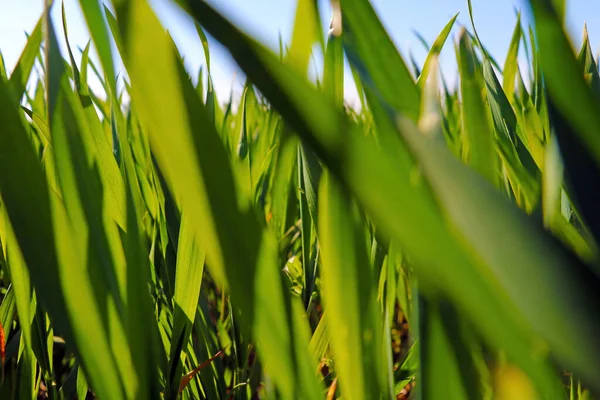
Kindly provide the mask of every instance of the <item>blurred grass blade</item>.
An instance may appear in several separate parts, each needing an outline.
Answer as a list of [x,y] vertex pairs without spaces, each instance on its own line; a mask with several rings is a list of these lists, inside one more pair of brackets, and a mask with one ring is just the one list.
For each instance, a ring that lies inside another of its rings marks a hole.
[[319,10],[319,4],[317,0],[297,0],[297,5],[291,45],[289,54],[287,55],[287,59],[291,66],[297,69],[299,73],[306,73],[308,69],[312,48],[315,43],[319,43],[322,49],[324,47]]
[[[380,21],[368,0],[345,0],[342,5],[344,46],[350,62],[354,64],[355,68],[376,71],[371,77],[377,89],[386,100],[398,111],[415,121],[419,118],[420,94],[406,65]],[[366,36],[363,32],[370,32]]]
[[[477,388],[481,378],[473,372],[473,360],[461,359],[470,356],[468,350],[458,346],[465,346],[464,340],[458,327],[457,315],[452,313],[450,307],[445,303],[437,304],[421,299],[419,317],[421,337],[422,379],[419,383],[421,396],[426,399],[447,399],[450,392],[453,399],[474,399],[483,398],[483,394]],[[444,382],[443,386],[440,382]]]
[[[179,235],[174,300],[175,306],[173,320],[173,328],[170,357],[171,361],[170,371],[172,375],[170,383],[171,387],[170,394],[172,398],[176,397],[181,378],[181,370],[186,359],[181,358],[186,353],[174,354],[178,342],[186,344],[189,340],[196,313],[204,267],[204,252],[199,246],[198,241],[195,236],[196,232],[190,225],[190,221],[183,216]],[[182,360],[180,366],[175,360]],[[175,376],[174,371],[179,371],[180,373]]]
[[[600,164],[600,141],[597,134],[600,130],[600,115],[597,111],[600,107],[600,100],[586,83],[573,51],[571,44],[562,27],[561,10],[557,10],[552,4],[551,0],[530,0],[529,3],[532,8],[535,19],[536,33],[536,39],[539,45],[539,62],[544,74],[544,78],[549,96],[573,128],[577,138],[588,151],[597,164]],[[560,0],[555,0],[555,3],[564,3]],[[561,60],[558,64],[555,60]]]
[[600,97],[600,79],[598,67],[592,51],[588,33],[587,26],[584,26],[583,39],[582,47],[577,58],[583,69],[584,77],[597,96]]
[[351,399],[380,398],[382,393],[386,393],[386,374],[382,371],[381,350],[378,345],[381,332],[378,309],[376,305],[372,272],[368,265],[368,258],[366,249],[360,239],[361,224],[357,220],[353,204],[349,196],[329,174],[325,172],[319,190],[321,196],[319,234],[322,250],[323,265],[322,269],[324,302],[328,311],[327,324],[331,339],[331,345],[340,383],[345,397]]
[[423,92],[426,83],[431,69],[434,61],[441,52],[444,45],[451,31],[458,16],[458,12],[446,25],[438,35],[430,49],[428,46],[428,53],[421,72],[417,81],[417,86],[420,92]]
[[32,291],[30,282],[29,271],[26,265],[10,221],[6,220],[5,225],[6,236],[2,239],[6,241],[7,255],[6,253],[6,260],[10,267],[9,271],[10,275],[12,291],[14,295],[22,337],[25,344],[25,348],[31,351],[32,344],[31,329],[32,318],[30,314]]
[[40,46],[42,42],[42,32],[43,20],[39,19],[34,29],[28,39],[25,47],[10,77],[10,84],[15,98],[20,100],[25,91],[27,83],[29,80],[37,57],[40,52]]
[[519,11],[517,18],[517,21],[513,33],[509,48],[506,57],[503,70],[503,88],[508,100],[512,105],[515,91],[515,80],[518,67],[518,59],[519,47],[522,35],[521,20],[521,15]]
[[83,13],[88,28],[90,32],[99,56],[101,64],[105,74],[112,96],[116,96],[117,85],[116,84],[114,64],[111,48],[110,38],[103,15],[100,1],[96,0],[92,0],[86,1],[80,0],[79,4]]
[[[558,358],[583,374],[596,368],[597,358],[590,355],[600,352],[592,338],[600,327],[587,316],[592,315],[600,308],[597,296],[593,295],[599,286],[598,278],[585,266],[554,239],[486,184],[478,178],[478,186],[472,184],[475,174],[465,168],[444,149],[433,143],[428,143],[404,124],[401,129],[412,150],[418,158],[442,208],[446,210],[452,222],[468,242],[471,250],[477,252],[535,330],[549,342]],[[526,276],[544,277],[542,283],[532,288]],[[576,337],[581,346],[565,345],[568,337]],[[500,250],[513,248],[527,242],[519,252],[508,252]],[[560,331],[546,331],[546,326],[562,326]],[[490,222],[483,225],[479,223],[485,214]],[[564,295],[559,299],[551,295],[558,290]],[[486,213],[490,209],[495,209],[494,213]],[[577,309],[581,314],[569,310]],[[572,319],[569,323],[564,318]]]
[[459,41],[457,58],[459,62],[459,70],[461,78],[461,94],[463,103],[462,112],[462,117],[465,140],[466,152],[463,156],[468,164],[493,184],[498,184],[497,160],[494,137],[489,112],[482,97],[482,85],[481,66],[476,58],[472,43],[464,28],[459,36]]

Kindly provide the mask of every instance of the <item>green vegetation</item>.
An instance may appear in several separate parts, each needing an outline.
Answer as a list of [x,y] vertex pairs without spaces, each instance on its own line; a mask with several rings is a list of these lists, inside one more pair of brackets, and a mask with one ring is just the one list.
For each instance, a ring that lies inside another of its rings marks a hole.
[[[455,44],[460,84],[451,91],[438,71],[437,56],[450,40],[454,17],[431,46],[424,65],[407,64],[392,43],[368,0],[344,0],[324,41],[316,0],[299,0],[294,34],[290,46],[276,55],[239,30],[204,1],[176,1],[195,20],[208,62],[195,87],[173,42],[145,0],[114,1],[115,15],[96,1],[81,1],[92,39],[86,48],[63,58],[56,44],[69,25],[54,26],[44,13],[10,76],[0,63],[0,266],[2,287],[0,317],[5,340],[0,398],[5,399],[177,399],[390,399],[589,398],[600,389],[600,283],[597,244],[600,239],[600,76],[586,33],[580,52],[574,50],[564,30],[564,0],[530,0],[536,25],[528,30],[518,18],[507,57],[501,65],[488,54],[473,25],[460,31]],[[207,33],[226,47],[248,78],[241,97],[221,105],[212,87]],[[344,56],[349,61],[362,105],[359,112],[344,105]],[[306,78],[314,44],[324,49],[323,74],[315,84]],[[127,80],[113,74],[112,36],[127,70]],[[526,46],[531,71],[522,71],[516,61],[520,46]],[[104,87],[100,94],[88,86],[90,72],[96,74]],[[25,90],[37,63],[40,77],[34,91]],[[100,66],[88,58],[91,45],[98,50]]]

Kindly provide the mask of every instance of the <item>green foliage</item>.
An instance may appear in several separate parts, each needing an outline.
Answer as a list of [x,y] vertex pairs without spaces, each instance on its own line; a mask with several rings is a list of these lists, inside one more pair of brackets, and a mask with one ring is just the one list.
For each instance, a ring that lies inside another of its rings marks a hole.
[[[597,252],[600,229],[597,182],[600,177],[600,76],[586,30],[582,48],[576,54],[564,27],[565,1],[530,0],[536,27],[525,31],[519,14],[502,70],[477,36],[474,11],[468,1],[472,32],[462,27],[456,40],[458,87],[448,88],[437,62],[458,16],[444,26],[430,48],[423,66],[402,58],[368,0],[334,1],[330,33],[324,38],[317,0],[299,0],[289,52],[272,53],[203,1],[175,1],[194,20],[207,63],[194,86],[176,46],[146,0],[114,1],[114,14],[99,1],[79,1],[92,38],[79,57],[69,45],[65,9],[62,15],[67,57],[59,51],[56,26],[43,14],[10,75],[0,68],[0,333],[3,362],[0,398],[61,399],[371,399],[588,398],[600,392],[600,281]],[[218,102],[212,83],[208,34],[225,46],[248,78],[239,101]],[[362,102],[359,110],[344,104],[344,67],[347,59]],[[324,66],[318,85],[306,78],[314,44],[322,45]],[[521,71],[517,61],[521,45],[528,51],[529,72]],[[125,62],[127,81],[116,74],[117,56]],[[89,86],[89,70],[101,80],[99,88]],[[92,43],[99,56],[99,67],[90,58]],[[111,53],[111,35],[120,54]]]

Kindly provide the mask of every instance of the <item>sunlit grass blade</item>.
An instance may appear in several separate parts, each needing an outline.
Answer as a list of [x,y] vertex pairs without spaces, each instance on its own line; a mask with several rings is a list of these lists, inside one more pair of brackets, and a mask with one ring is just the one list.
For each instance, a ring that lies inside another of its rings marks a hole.
[[458,16],[458,12],[446,25],[438,35],[430,49],[428,46],[428,54],[423,66],[421,73],[417,81],[417,86],[422,93],[429,76],[430,71],[432,67],[432,63],[436,60],[440,53],[451,31]]
[[485,105],[482,95],[483,87],[482,83],[481,66],[476,57],[472,43],[464,28],[460,35],[457,53],[459,63],[459,70],[461,78],[461,93],[463,104],[462,111],[463,131],[466,150],[463,154],[466,163],[492,183],[497,184],[498,180],[497,157],[495,147],[495,143],[489,111]]
[[293,68],[295,68],[301,73],[306,73],[308,69],[310,57],[313,45],[317,43],[324,47],[319,11],[319,4],[317,0],[298,0],[295,16],[294,31],[292,37],[290,51],[287,56],[287,60]]
[[42,42],[42,19],[39,19],[34,29],[29,37],[26,45],[10,77],[10,83],[15,98],[20,100],[25,91],[27,83],[29,80],[37,57],[40,52],[40,46]]
[[338,376],[345,399],[380,398],[386,391],[386,374],[380,369],[384,364],[381,359],[382,352],[380,346],[381,329],[376,301],[373,272],[369,266],[367,252],[360,235],[362,225],[356,215],[353,203],[348,194],[333,177],[325,174],[319,189],[321,198],[320,211],[319,237],[322,248],[323,265],[322,270],[324,299],[327,310],[327,324],[331,339],[330,345],[332,349]]
[[[201,283],[204,267],[204,253],[195,237],[196,232],[190,225],[190,221],[183,216],[178,244],[178,249],[174,301],[173,332],[172,336],[170,360],[170,369],[171,373],[170,380],[170,397],[176,397],[182,373],[180,363],[186,362],[182,357],[186,353],[175,354],[177,343],[181,343],[185,346],[189,340],[197,309]],[[174,373],[179,370],[178,374]]]
[[[80,73],[76,63],[69,43],[64,4],[63,2],[62,12],[63,22],[63,31],[68,52],[72,67],[75,86],[80,98],[84,110],[91,139],[87,139],[88,135],[83,135],[84,141],[88,146],[88,151],[97,161],[100,174],[102,179],[106,202],[110,205],[108,208],[116,222],[123,228],[125,228],[125,193],[123,180],[114,154],[102,129],[97,113],[89,96],[89,88],[87,82],[82,83],[82,79],[83,73]],[[82,62],[82,68],[86,68],[85,76],[87,76],[87,63]],[[83,61],[87,61],[85,51]]]
[[[563,10],[555,10],[551,0],[529,0],[535,17],[536,37],[539,47],[539,63],[543,72],[548,93],[556,107],[560,110],[566,119],[573,128],[577,138],[587,150],[595,161],[600,164],[600,142],[597,137],[600,129],[600,115],[597,111],[600,107],[600,100],[586,83],[577,61],[571,44],[563,29],[560,14]],[[558,4],[563,2],[557,0]]]
[[[356,68],[365,68],[378,71],[371,77],[383,97],[392,101],[390,104],[398,111],[416,121],[419,115],[420,95],[413,79],[405,63],[378,18],[371,4],[366,0],[350,0],[342,2],[343,26],[343,35],[347,56]],[[366,30],[370,34],[363,34]]]
[[[94,0],[89,1],[78,1],[83,13],[87,25],[98,53],[102,67],[105,73],[106,79],[112,95],[116,97],[116,90],[117,86],[115,76],[114,62],[112,53],[109,33],[104,19],[100,1]],[[121,44],[117,41],[117,45]]]
[[522,38],[521,17],[520,12],[517,17],[517,21],[513,33],[509,48],[506,57],[503,70],[503,88],[509,102],[512,103],[515,91],[515,80],[518,67],[518,60],[519,46]]
[[[81,352],[82,357],[96,384],[98,392],[115,399],[121,398],[120,381],[113,365],[108,364],[104,361],[110,358],[107,342],[101,331],[99,318],[95,320],[94,308],[88,301],[88,295],[73,297],[72,288],[79,294],[85,286],[85,280],[78,280],[76,275],[71,275],[65,280],[61,280],[59,260],[55,244],[61,245],[67,237],[71,237],[70,233],[64,236],[65,232],[56,228],[63,228],[66,220],[65,214],[56,214],[57,207],[51,207],[51,200],[46,187],[45,178],[28,141],[16,109],[13,104],[5,83],[0,82],[0,102],[2,113],[0,117],[6,128],[0,137],[3,153],[0,157],[3,169],[16,168],[17,173],[1,175],[0,180],[2,196],[7,212],[26,263],[31,270],[34,284],[44,306],[49,310],[54,322]],[[77,303],[85,310],[84,314],[87,318],[73,318],[72,306]],[[63,245],[58,252],[68,252],[73,251]],[[24,181],[28,181],[27,192],[21,190]],[[95,334],[90,335],[89,329],[95,329]],[[70,296],[75,303],[66,301]],[[71,282],[70,288],[62,285]],[[95,349],[83,350],[93,345]],[[58,204],[59,199],[52,202]],[[78,265],[75,261],[72,265]]]

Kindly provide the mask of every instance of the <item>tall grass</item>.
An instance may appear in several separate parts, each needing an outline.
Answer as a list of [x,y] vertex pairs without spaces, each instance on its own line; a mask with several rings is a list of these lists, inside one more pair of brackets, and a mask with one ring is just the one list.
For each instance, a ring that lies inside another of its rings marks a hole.
[[[529,0],[535,24],[529,29],[518,17],[506,60],[495,61],[480,40],[469,1],[472,27],[461,29],[454,42],[460,85],[450,90],[438,69],[438,54],[449,45],[456,16],[439,32],[423,65],[408,64],[397,51],[368,0],[333,1],[333,23],[327,36],[320,29],[318,1],[299,0],[292,42],[278,55],[248,36],[204,1],[175,1],[195,21],[208,65],[194,86],[175,45],[146,0],[114,1],[114,15],[98,1],[79,1],[92,38],[80,55],[69,46],[66,56],[58,49],[58,37],[68,38],[65,11],[62,26],[55,26],[46,8],[11,74],[0,64],[0,201],[2,368],[0,399],[103,399],[378,399],[590,398],[600,390],[600,290],[597,243],[600,238],[600,77],[586,32],[581,50],[574,49],[564,27],[565,1]],[[224,45],[248,78],[237,107],[217,99],[212,83],[208,34]],[[344,59],[348,59],[362,105],[359,112],[344,104]],[[323,74],[316,83],[306,78],[314,44],[324,48]],[[121,91],[111,47],[114,39],[128,76]],[[516,59],[522,45],[528,49],[531,76],[524,77]],[[101,80],[101,92],[88,86],[90,72]],[[98,50],[100,66],[88,57],[92,45]]]

